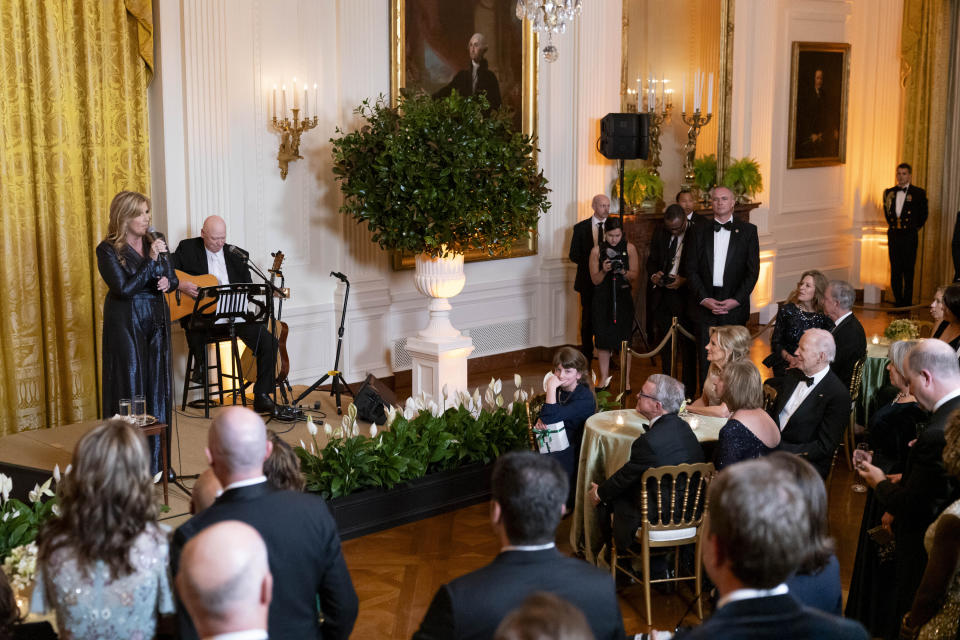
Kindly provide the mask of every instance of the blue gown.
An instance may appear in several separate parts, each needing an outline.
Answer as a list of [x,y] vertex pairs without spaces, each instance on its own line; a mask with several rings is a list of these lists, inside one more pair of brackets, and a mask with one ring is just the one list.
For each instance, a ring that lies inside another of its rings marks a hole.
[[776,447],[772,448],[768,447],[740,421],[731,418],[720,430],[715,455],[715,466],[718,470],[740,461],[762,457],[776,450]]

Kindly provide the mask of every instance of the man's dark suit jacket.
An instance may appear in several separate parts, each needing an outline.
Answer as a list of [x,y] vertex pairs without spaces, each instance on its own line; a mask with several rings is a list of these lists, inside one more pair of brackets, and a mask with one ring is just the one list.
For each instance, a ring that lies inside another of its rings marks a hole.
[[[757,227],[751,223],[733,219],[723,277],[723,284],[719,293],[715,293],[713,285],[714,227],[709,223],[693,225],[693,241],[684,248],[684,258],[689,288],[693,297],[693,303],[699,307],[701,318],[711,325],[737,324],[745,326],[750,314],[750,296],[759,277],[759,247]],[[740,305],[723,316],[717,316],[699,304],[706,298],[713,298],[717,300],[736,299]]]
[[764,639],[779,640],[867,640],[870,636],[858,622],[830,615],[802,605],[789,594],[748,599],[731,602],[720,608],[702,624],[676,636],[677,640],[760,640]]
[[574,225],[569,254],[569,259],[577,265],[577,269],[574,287],[576,292],[592,294],[594,286],[590,277],[589,264],[589,257],[594,246],[594,241],[597,232],[596,227],[593,223],[593,216],[583,220]]
[[413,640],[489,640],[506,614],[520,606],[526,597],[537,591],[551,592],[578,607],[585,616],[597,640],[618,640],[624,638],[624,628],[613,581],[609,573],[578,559],[565,556],[553,548],[539,551],[503,551],[489,565],[460,577],[441,587],[436,594],[418,630],[413,636]]
[[894,516],[893,526],[896,537],[897,559],[897,603],[900,616],[909,608],[914,594],[920,582],[926,562],[926,553],[922,543],[926,529],[946,506],[960,495],[960,487],[955,479],[946,472],[941,456],[945,445],[945,430],[949,415],[960,408],[960,396],[945,402],[932,416],[928,424],[909,451],[901,481],[896,484],[885,479],[876,486],[875,495],[885,510]]
[[[172,261],[174,267],[192,275],[201,275],[210,273],[207,261],[206,251],[202,238],[198,237],[181,241],[172,255]],[[228,250],[230,245],[224,245],[223,249],[225,262],[230,283],[247,283],[252,282],[251,274],[249,268],[243,261]],[[224,285],[229,283],[219,283]]]
[[805,456],[817,469],[822,477],[826,477],[829,471],[833,455],[849,422],[851,406],[851,399],[848,390],[832,371],[828,371],[824,378],[813,388],[790,418],[785,427],[779,424],[779,415],[801,381],[795,375],[783,378],[776,400],[769,413],[781,429],[780,449]]
[[[477,94],[485,93],[491,110],[499,109],[502,103],[501,95],[498,81],[494,73],[488,69],[488,60],[482,59],[479,65],[477,76]],[[450,83],[433,94],[436,99],[449,96],[454,88],[462,96],[474,96],[473,85],[473,68],[471,63],[467,68],[458,72]]]
[[[175,531],[171,547],[171,569],[175,577],[182,550],[186,542],[206,527],[227,520],[238,520],[255,528],[266,543],[270,570],[273,576],[273,595],[269,610],[269,638],[274,639],[348,639],[358,613],[358,600],[341,551],[339,534],[325,502],[317,496],[301,492],[271,490],[265,483],[225,491],[210,507],[194,516]],[[186,610],[178,603],[181,638],[185,640],[198,637]],[[318,621],[317,605],[318,597],[324,620],[321,626]]]
[[849,390],[855,363],[865,356],[867,347],[865,333],[860,322],[852,312],[838,325],[832,331],[836,345],[836,354],[830,368]]
[[636,439],[631,448],[631,455],[626,464],[598,487],[598,493],[603,503],[614,506],[614,534],[617,545],[622,548],[629,547],[641,522],[641,478],[648,469],[664,466],[705,462],[703,450],[689,424],[676,414],[663,414],[647,432]]
[[928,204],[925,190],[910,183],[899,219],[896,214],[896,195],[898,187],[892,187],[885,190],[883,196],[884,214],[890,230],[905,229],[919,230],[926,222],[928,215]]

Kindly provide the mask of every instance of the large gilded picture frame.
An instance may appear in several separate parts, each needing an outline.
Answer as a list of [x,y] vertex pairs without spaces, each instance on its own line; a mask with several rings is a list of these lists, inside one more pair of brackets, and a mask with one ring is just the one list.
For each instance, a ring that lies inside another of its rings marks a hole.
[[[391,0],[391,101],[395,106],[401,88],[425,91],[431,94],[440,94],[461,84],[471,66],[468,45],[474,33],[482,33],[486,39],[488,68],[483,84],[488,87],[487,96],[498,92],[502,104],[513,110],[515,125],[537,141],[537,101],[538,51],[537,38],[528,21],[518,20],[515,14],[516,0]],[[501,256],[492,257],[480,251],[470,251],[465,254],[465,261],[470,262],[528,256],[537,254],[537,237],[534,231],[525,241],[516,243],[511,251]],[[413,268],[414,255],[394,251],[392,261],[394,269]]]
[[850,45],[845,43],[802,42],[796,41],[792,43],[791,96],[789,119],[788,169],[845,164],[846,130],[848,108]]

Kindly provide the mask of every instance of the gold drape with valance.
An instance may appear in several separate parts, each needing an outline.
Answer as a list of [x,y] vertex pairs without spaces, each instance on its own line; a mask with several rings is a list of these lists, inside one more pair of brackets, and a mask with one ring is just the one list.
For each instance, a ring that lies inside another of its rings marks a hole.
[[105,288],[99,276],[93,250],[106,231],[109,204],[114,194],[124,188],[149,193],[147,93],[148,72],[140,52],[146,36],[152,46],[152,19],[149,0],[131,2],[137,13],[128,12],[125,0],[0,0],[0,268],[5,286],[0,294],[0,434],[80,421],[97,417],[100,326]]
[[942,204],[946,118],[950,71],[949,65],[951,0],[904,0],[901,51],[903,82],[905,93],[902,134],[902,159],[913,166],[913,183],[926,189],[929,203],[929,217],[924,229],[919,252],[915,285],[920,302],[929,301],[939,285],[950,282],[953,272],[950,246],[954,217],[943,213]]

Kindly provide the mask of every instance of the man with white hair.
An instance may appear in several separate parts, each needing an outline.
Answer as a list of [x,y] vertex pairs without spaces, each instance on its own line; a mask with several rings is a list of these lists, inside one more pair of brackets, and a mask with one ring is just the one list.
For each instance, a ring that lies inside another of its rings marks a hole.
[[[326,504],[319,496],[293,491],[277,491],[268,487],[262,466],[272,449],[263,420],[255,413],[243,407],[228,407],[220,411],[212,422],[208,437],[207,456],[214,474],[223,486],[223,492],[212,505],[186,522],[175,532],[171,546],[172,573],[176,576],[183,546],[205,528],[225,520],[237,520],[252,526],[264,540],[274,584],[269,616],[269,633],[271,638],[304,638],[347,639],[357,616],[358,600],[341,551],[339,534]],[[181,636],[184,640],[198,637],[189,617],[182,607],[178,612]],[[317,612],[318,604],[323,615],[321,622]]]
[[480,33],[474,33],[468,43],[468,50],[471,62],[470,68],[459,71],[450,83],[435,93],[434,98],[440,98],[448,96],[454,88],[462,96],[471,96],[485,93],[491,110],[500,108],[502,103],[499,84],[494,72],[490,71],[488,62],[485,56],[489,47],[486,37]]
[[866,339],[863,327],[852,311],[855,298],[855,290],[847,281],[834,280],[829,283],[824,295],[824,312],[834,323],[833,334],[836,347],[836,355],[830,367],[849,390],[855,364],[866,355]]
[[267,639],[268,612],[272,591],[272,577],[268,565],[266,545],[255,529],[239,521],[224,521],[206,528],[187,543],[181,556],[182,568],[176,580],[178,594],[190,614],[200,636],[204,638],[219,638],[228,634],[241,634],[245,640]]
[[829,472],[833,456],[841,440],[844,430],[848,423],[851,409],[851,398],[847,388],[830,368],[836,352],[835,342],[830,332],[822,329],[809,329],[802,336],[797,349],[798,367],[793,374],[783,380],[774,403],[769,413],[781,429],[781,449],[804,456],[817,470],[824,479]]
[[960,494],[956,480],[946,472],[942,459],[945,442],[945,429],[950,415],[960,408],[960,370],[955,352],[946,342],[928,338],[909,350],[904,363],[904,375],[918,404],[932,414],[926,427],[909,450],[902,478],[898,481],[886,477],[881,469],[869,463],[858,463],[858,470],[868,484],[874,488],[876,497],[886,511],[885,525],[892,528],[896,538],[896,570],[897,616],[903,615],[908,610],[922,578],[927,559],[923,541],[926,530],[940,512]]

